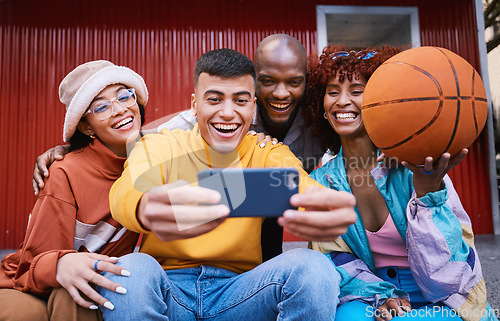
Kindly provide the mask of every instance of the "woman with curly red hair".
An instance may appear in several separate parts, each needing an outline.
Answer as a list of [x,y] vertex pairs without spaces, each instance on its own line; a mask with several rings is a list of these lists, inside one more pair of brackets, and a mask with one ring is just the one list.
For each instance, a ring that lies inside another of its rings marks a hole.
[[387,46],[357,50],[344,46],[327,46],[319,58],[310,59],[304,117],[307,125],[312,127],[313,133],[322,137],[324,146],[335,156],[311,173],[311,177],[327,187],[352,193],[356,197],[358,220],[335,242],[313,242],[311,247],[326,254],[332,261],[342,277],[340,303],[336,316],[336,320],[390,320],[394,317],[431,320],[497,320],[486,300],[486,292],[478,256],[474,247],[471,223],[446,172],[461,162],[467,153],[466,148],[453,158],[446,152],[435,163],[432,157],[427,157],[423,166],[419,167],[405,162],[394,168],[386,169],[376,160],[380,153],[370,139],[364,127],[361,113],[362,99],[367,82],[377,67],[402,49]]

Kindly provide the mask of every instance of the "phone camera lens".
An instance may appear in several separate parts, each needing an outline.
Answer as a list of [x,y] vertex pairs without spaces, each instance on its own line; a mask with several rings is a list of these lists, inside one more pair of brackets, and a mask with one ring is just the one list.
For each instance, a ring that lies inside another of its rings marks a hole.
[[299,182],[299,176],[295,173],[289,173],[287,179],[287,183],[286,183],[289,189],[293,190],[294,189],[298,186]]

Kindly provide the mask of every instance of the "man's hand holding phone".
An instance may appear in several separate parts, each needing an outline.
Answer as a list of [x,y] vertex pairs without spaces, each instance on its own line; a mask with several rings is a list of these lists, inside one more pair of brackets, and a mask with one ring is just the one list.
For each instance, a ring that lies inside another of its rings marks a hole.
[[[213,170],[199,174],[200,186],[191,186],[185,180],[152,188],[142,196],[137,208],[137,218],[144,228],[150,230],[162,241],[169,241],[194,237],[204,234],[216,228],[229,216],[280,216],[277,222],[293,235],[309,241],[332,241],[345,232],[350,225],[354,223],[357,217],[354,211],[355,199],[352,194],[314,186],[309,187],[302,195],[297,193],[297,170],[283,169],[276,171],[272,169],[239,169],[239,171]],[[299,212],[298,207],[306,209]]]
[[[151,189],[142,196],[137,208],[137,218],[144,228],[150,230],[162,241],[170,241],[189,238],[204,234],[214,229],[222,223],[229,213],[229,209],[223,204],[216,205],[220,200],[221,196],[217,191],[190,185],[184,181],[178,181],[174,183],[158,186]],[[195,205],[199,202],[207,205]]]
[[[219,191],[223,198],[222,202],[227,204],[231,210],[230,216],[246,216],[279,217],[277,222],[290,233],[305,240],[316,241],[331,241],[345,233],[348,227],[356,221],[357,216],[354,210],[355,199],[352,194],[314,186],[309,187],[304,194],[298,194],[298,173],[295,169],[285,168],[249,168],[247,169],[225,169],[221,170],[213,169],[199,174],[200,185]],[[298,207],[306,209],[299,212]],[[229,201],[224,200],[225,194]],[[240,201],[242,195],[246,197]]]
[[333,241],[339,236],[345,233],[348,227],[356,221],[357,216],[354,210],[355,199],[352,194],[314,186],[310,186],[303,194],[296,194],[291,197],[290,202],[293,206],[304,208],[306,211],[290,210],[286,210],[282,217],[278,217],[278,223],[282,226],[291,234],[308,241]]

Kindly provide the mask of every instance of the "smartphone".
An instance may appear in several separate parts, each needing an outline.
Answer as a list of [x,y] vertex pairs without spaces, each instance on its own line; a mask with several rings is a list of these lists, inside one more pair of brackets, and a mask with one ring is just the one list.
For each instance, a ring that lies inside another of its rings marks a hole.
[[212,169],[203,170],[198,173],[199,186],[218,191],[221,195],[221,199],[220,204],[225,204],[230,210],[229,217],[277,217],[282,215],[286,209],[297,209],[290,205],[290,197],[298,192],[299,176],[298,171],[293,168],[214,168]]

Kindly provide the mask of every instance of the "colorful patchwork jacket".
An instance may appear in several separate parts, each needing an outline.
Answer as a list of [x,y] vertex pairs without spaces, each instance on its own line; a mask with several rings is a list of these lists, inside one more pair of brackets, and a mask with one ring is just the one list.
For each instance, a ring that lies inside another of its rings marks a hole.
[[[486,289],[478,256],[473,243],[473,234],[469,217],[463,208],[449,176],[444,177],[446,187],[440,191],[429,193],[423,197],[417,198],[413,188],[413,173],[402,166],[388,170],[378,166],[371,171],[378,189],[384,198],[395,225],[406,244],[410,269],[425,298],[432,303],[441,302],[457,312],[465,320],[481,320],[487,308]],[[347,232],[334,242],[311,242],[310,247],[326,254],[332,261],[342,277],[340,299],[340,304],[357,299],[370,303],[376,309],[389,297],[409,298],[407,294],[390,283],[382,280],[374,274],[375,266],[365,230],[360,214],[356,208],[358,220],[348,228]],[[311,177],[323,185],[339,191],[351,191],[347,181],[342,151],[336,157],[311,173]]]

